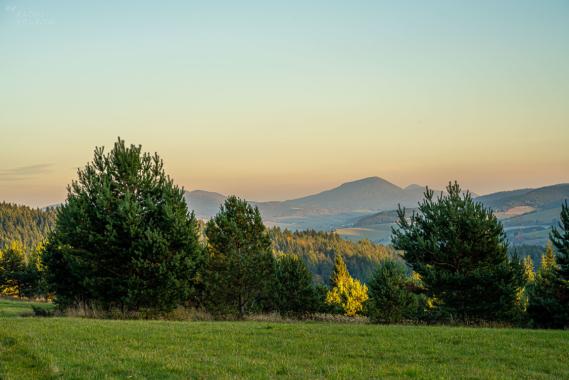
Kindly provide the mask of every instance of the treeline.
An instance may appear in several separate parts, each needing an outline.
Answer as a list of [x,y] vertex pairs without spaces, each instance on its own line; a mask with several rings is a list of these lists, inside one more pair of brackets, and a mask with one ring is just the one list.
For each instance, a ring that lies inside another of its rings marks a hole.
[[26,206],[18,205],[2,202],[0,205],[0,249],[7,247],[14,241],[21,242],[26,250],[33,250],[44,240],[51,229],[55,224],[56,212],[54,208],[49,208],[45,210],[31,208]]
[[[551,241],[536,272],[531,257],[521,259],[508,253],[508,243],[502,226],[491,210],[476,202],[455,183],[448,186],[445,193],[436,198],[430,189],[410,218],[402,208],[398,212],[399,221],[393,231],[393,251],[367,242],[345,243],[332,233],[292,232],[265,228],[258,209],[237,197],[228,197],[216,216],[202,226],[188,210],[182,190],[166,175],[160,157],[142,152],[140,146],[128,146],[120,139],[109,153],[97,148],[92,162],[78,172],[78,178],[70,185],[66,202],[57,209],[56,223],[45,244],[38,252],[38,260],[20,260],[23,266],[13,265],[26,255],[14,254],[14,249],[3,250],[0,259],[0,280],[3,287],[20,289],[20,296],[30,287],[44,291],[62,308],[79,306],[109,311],[165,313],[179,306],[203,309],[214,315],[243,317],[251,313],[276,311],[284,315],[303,316],[314,313],[341,313],[347,316],[366,315],[374,322],[391,323],[404,321],[433,323],[450,322],[469,323],[496,322],[514,325],[561,328],[569,326],[569,206],[563,204],[559,227],[552,229]],[[36,282],[14,281],[14,273],[27,273],[36,267]],[[325,262],[328,269],[312,274],[309,266]],[[370,268],[364,268],[364,262],[352,261],[355,256],[365,257]],[[350,270],[363,280],[352,277]]]
[[333,271],[334,261],[338,254],[342,256],[350,273],[356,278],[363,282],[369,281],[377,264],[383,260],[390,258],[394,259],[398,257],[397,252],[391,247],[373,243],[366,239],[354,242],[343,239],[334,232],[323,232],[311,230],[294,232],[274,227],[269,230],[269,235],[273,243],[275,253],[293,254],[299,256],[314,276],[316,282],[329,285],[329,280]]

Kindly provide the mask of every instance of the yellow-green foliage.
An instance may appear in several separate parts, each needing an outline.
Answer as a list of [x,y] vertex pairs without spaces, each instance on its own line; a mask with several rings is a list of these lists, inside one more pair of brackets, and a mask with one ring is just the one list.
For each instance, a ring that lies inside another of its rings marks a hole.
[[351,277],[341,256],[337,255],[335,262],[334,271],[331,278],[332,289],[327,294],[326,299],[326,303],[341,308],[344,314],[348,316],[354,316],[362,311],[365,302],[368,298],[368,288],[358,280]]
[[523,268],[524,276],[528,284],[529,284],[533,283],[535,279],[534,264],[534,263],[531,256],[526,256],[523,261],[522,264],[523,264]]
[[542,272],[547,271],[556,267],[557,263],[556,262],[555,256],[553,248],[551,241],[548,241],[546,248],[545,254],[543,256],[542,254],[540,270],[538,271]]

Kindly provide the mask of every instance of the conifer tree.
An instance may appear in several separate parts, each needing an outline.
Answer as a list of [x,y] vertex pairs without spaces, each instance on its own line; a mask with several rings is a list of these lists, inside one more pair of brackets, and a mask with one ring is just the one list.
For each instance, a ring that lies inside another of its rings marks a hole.
[[326,299],[326,303],[336,307],[347,316],[355,316],[363,311],[365,302],[368,300],[368,289],[366,285],[351,277],[343,260],[340,254],[335,257],[335,264],[330,281],[332,288],[328,293]]
[[566,200],[562,206],[562,210],[560,216],[559,228],[554,227],[551,232],[550,238],[557,251],[556,259],[557,263],[557,271],[560,282],[560,298],[561,296],[560,302],[567,304],[569,309],[569,206]]
[[417,301],[415,296],[409,289],[411,285],[411,280],[407,277],[405,268],[402,263],[392,260],[386,260],[379,264],[369,285],[369,317],[372,322],[389,323],[399,322],[406,318],[412,318],[417,306]]
[[[558,228],[554,227],[551,232],[550,237],[552,244],[548,243],[545,254],[542,257],[542,263],[536,279],[535,284],[530,295],[530,304],[528,308],[528,313],[532,318],[536,326],[543,327],[561,328],[569,326],[569,208],[566,201],[562,206],[559,225]],[[553,245],[557,252],[554,254]]]
[[257,207],[253,207],[243,200],[231,195],[222,205],[218,214],[207,223],[205,233],[208,243],[208,267],[206,284],[209,307],[216,312],[237,314],[241,318],[246,314],[254,310],[261,310],[271,298],[270,292],[273,287],[275,264],[270,240]]
[[284,315],[290,314],[299,316],[300,315],[313,312],[317,310],[317,294],[313,285],[312,276],[303,262],[298,256],[292,254],[288,254],[277,257],[276,267],[275,292],[276,304],[280,313]]
[[557,264],[551,244],[548,244],[545,252],[542,256],[540,266],[536,274],[535,280],[529,289],[529,302],[527,312],[536,327],[555,328],[563,327],[565,323],[565,311],[558,299],[559,283],[559,279],[557,269]]
[[124,310],[152,309],[166,311],[187,300],[193,290],[193,281],[201,254],[194,215],[189,213],[182,189],[176,186],[164,171],[163,162],[157,154],[143,153],[141,146],[128,146],[119,138],[107,155],[103,148],[95,148],[94,159],[78,172],[78,177],[68,188],[68,195],[65,204],[58,208],[56,225],[47,245],[44,261],[49,273],[48,280],[60,303],[66,305],[82,302],[105,308],[120,308]]
[[520,264],[509,260],[507,253],[507,241],[501,224],[489,209],[474,201],[469,192],[463,193],[457,182],[448,184],[446,195],[442,194],[435,200],[433,190],[426,190],[425,198],[419,205],[418,212],[413,214],[409,220],[405,214],[405,210],[400,208],[398,227],[394,228],[392,240],[395,248],[403,251],[405,260],[421,277],[429,298],[435,301],[435,309],[444,316],[462,319],[493,320],[509,320],[519,315],[519,289],[523,287],[523,275]]

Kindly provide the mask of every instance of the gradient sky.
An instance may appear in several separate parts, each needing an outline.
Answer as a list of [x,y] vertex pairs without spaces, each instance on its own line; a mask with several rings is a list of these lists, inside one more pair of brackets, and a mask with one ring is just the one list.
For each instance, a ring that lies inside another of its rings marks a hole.
[[266,1],[116,1],[0,0],[0,199],[37,206],[63,201],[67,186],[78,168],[91,159],[94,146],[111,146],[118,136],[158,153],[165,159],[167,171],[186,189],[200,189],[237,194],[254,200],[286,199],[330,188],[348,180],[377,175],[403,186],[414,182],[440,188],[453,178],[477,193],[569,182],[569,0],[560,1]]

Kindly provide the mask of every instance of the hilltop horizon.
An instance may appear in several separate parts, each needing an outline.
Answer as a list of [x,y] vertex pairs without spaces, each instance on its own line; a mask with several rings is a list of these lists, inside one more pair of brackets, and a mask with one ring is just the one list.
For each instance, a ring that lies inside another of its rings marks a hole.
[[[353,184],[374,183],[381,183],[396,187],[400,190],[413,191],[413,190],[423,192],[426,187],[435,191],[440,191],[445,188],[449,182],[455,182],[451,180],[439,186],[423,185],[416,182],[411,182],[405,185],[400,185],[384,177],[377,175],[366,176],[366,177],[351,179],[305,193],[300,193],[296,196],[286,197],[273,197],[269,196],[261,197],[249,197],[242,193],[234,193],[227,191],[202,187],[203,188],[191,188],[178,184],[177,185],[183,188],[186,193],[201,193],[205,196],[211,196],[226,197],[232,195],[254,202],[268,203],[293,201],[302,198],[313,196],[340,187]],[[534,186],[527,186],[503,188],[494,191],[480,192],[464,186],[459,182],[465,191],[467,190],[476,197],[509,192],[509,191],[535,189],[551,186],[569,183],[569,180],[555,183],[550,183]],[[0,190],[0,202],[4,202],[24,205],[34,208],[46,208],[64,202],[65,197],[61,197],[61,199],[43,203],[39,202],[30,202],[7,199],[2,197],[2,193]],[[61,187],[65,188],[67,184]]]

